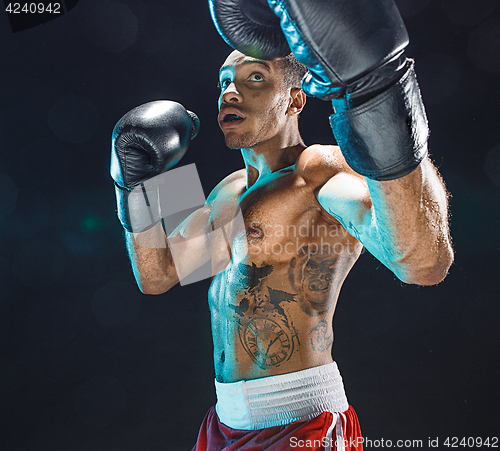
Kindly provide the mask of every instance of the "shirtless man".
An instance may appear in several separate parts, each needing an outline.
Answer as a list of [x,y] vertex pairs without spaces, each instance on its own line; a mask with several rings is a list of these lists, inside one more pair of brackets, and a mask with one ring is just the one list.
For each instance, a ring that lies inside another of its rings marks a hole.
[[[120,218],[126,229],[127,247],[139,288],[146,294],[162,294],[179,282],[178,270],[180,266],[195,268],[201,264],[195,256],[208,251],[216,267],[219,253],[230,252],[230,262],[215,270],[208,296],[212,322],[218,406],[209,411],[200,431],[196,450],[236,450],[254,443],[255,449],[284,450],[307,444],[309,449],[328,449],[331,444],[361,449],[359,423],[345,396],[340,375],[331,355],[333,339],[332,320],[341,285],[360,254],[363,246],[405,283],[432,285],[444,280],[453,259],[447,221],[447,194],[438,173],[422,149],[413,149],[415,160],[391,170],[379,163],[367,169],[357,164],[351,153],[336,146],[306,145],[299,134],[298,118],[307,100],[299,83],[306,70],[292,55],[267,60],[233,51],[220,69],[219,123],[229,149],[240,149],[246,167],[226,177],[210,194],[204,206],[191,215],[168,236],[168,244],[184,243],[183,261],[174,261],[160,223],[140,233],[132,233],[129,223],[132,207],[127,205],[123,190],[133,186],[119,185],[123,178],[116,176]],[[239,211],[243,215],[245,231],[226,239],[209,239],[209,233],[231,222]],[[116,151],[122,173],[129,170],[122,155],[137,155],[138,149],[125,145]],[[166,126],[157,121],[155,132],[170,133],[171,124]],[[173,151],[153,143],[155,155]],[[347,157],[360,172],[370,171],[370,178],[358,173],[345,162]],[[154,122],[150,114],[139,118],[135,112],[134,121]],[[143,179],[148,179],[151,166],[142,169]],[[403,68],[406,75],[413,69],[410,63]],[[139,133],[152,135],[150,129]],[[121,128],[116,134],[118,143]]]

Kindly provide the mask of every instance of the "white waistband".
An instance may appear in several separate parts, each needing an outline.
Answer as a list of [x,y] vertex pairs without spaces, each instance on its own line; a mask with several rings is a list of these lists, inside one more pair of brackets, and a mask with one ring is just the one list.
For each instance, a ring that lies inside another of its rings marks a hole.
[[345,411],[349,408],[340,373],[335,362],[329,364],[300,371],[281,375],[231,383],[220,383],[215,381],[217,397],[216,412],[221,422],[234,429],[253,430],[288,424],[294,422],[311,419],[326,411],[334,413]]

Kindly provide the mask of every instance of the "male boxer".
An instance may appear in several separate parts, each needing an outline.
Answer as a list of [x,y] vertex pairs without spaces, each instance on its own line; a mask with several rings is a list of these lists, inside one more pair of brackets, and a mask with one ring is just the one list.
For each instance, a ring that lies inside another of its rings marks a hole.
[[[168,238],[169,244],[185,241],[184,264],[196,268],[199,252],[208,250],[213,257],[229,247],[232,260],[213,277],[208,296],[212,319],[217,405],[208,412],[199,434],[195,450],[211,450],[362,449],[360,428],[354,410],[348,404],[338,370],[330,355],[333,341],[332,319],[341,286],[364,246],[404,283],[435,285],[444,279],[453,260],[447,224],[447,196],[439,175],[426,155],[427,126],[411,62],[404,59],[400,18],[390,2],[373,0],[365,18],[345,13],[355,3],[362,9],[370,6],[362,0],[323,2],[268,2],[274,9],[261,4],[256,12],[246,2],[213,1],[210,6],[218,29],[229,42],[252,56],[234,50],[220,69],[219,123],[228,147],[240,149],[246,167],[226,177],[211,193],[204,206],[190,216]],[[126,230],[126,240],[137,283],[145,294],[165,293],[180,280],[171,253],[160,223],[142,232],[132,233],[131,220],[142,212],[126,195],[132,187],[171,166],[171,155],[184,151],[189,138],[190,118],[184,110],[176,108],[156,113],[135,111],[124,117],[115,132],[115,163],[113,174],[117,188],[119,216]],[[332,127],[341,146],[307,146],[300,136],[297,119],[305,104],[304,90],[333,102]],[[301,90],[299,81],[304,72],[293,56],[282,56],[283,48],[268,46],[264,35],[245,46],[245,34],[235,37],[232,23],[218,13],[228,11],[227,4],[238,3],[237,31],[242,23],[257,29],[260,22],[280,16],[280,25],[294,53],[309,69]],[[227,244],[224,240],[198,239],[229,224],[239,210],[243,215],[246,233],[233,235]],[[384,46],[361,55],[368,27],[378,31],[383,21]],[[342,48],[345,58],[332,58],[332,47]],[[314,22],[308,13],[320,3]],[[123,139],[124,131],[133,122],[135,129]],[[181,137],[177,139],[161,139],[162,135]],[[314,33],[323,33],[317,41]]]

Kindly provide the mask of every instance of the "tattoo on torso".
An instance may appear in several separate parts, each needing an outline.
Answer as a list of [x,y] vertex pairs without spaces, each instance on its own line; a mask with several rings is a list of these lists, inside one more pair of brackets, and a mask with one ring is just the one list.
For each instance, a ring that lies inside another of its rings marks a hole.
[[[238,336],[244,350],[258,367],[265,369],[278,366],[289,360],[300,345],[299,333],[294,325],[288,306],[295,304],[309,317],[317,317],[328,312],[332,304],[330,295],[333,274],[337,259],[335,255],[318,249],[314,252],[307,246],[303,246],[291,261],[288,272],[288,279],[295,294],[269,287],[267,279],[274,271],[274,266],[265,263],[258,267],[254,262],[250,265],[239,263],[236,268],[241,289],[238,298],[237,304],[228,304],[238,325]],[[329,329],[326,321],[322,319],[309,333],[312,349],[318,352],[327,352],[333,341],[333,333],[328,334]]]
[[288,275],[291,285],[298,294],[299,304],[303,311],[310,316],[318,316],[324,314],[331,307],[330,296],[332,285],[332,280],[337,260],[337,256],[331,252],[330,246],[314,247],[305,245],[300,248],[296,256],[291,259]]
[[313,351],[323,352],[327,351],[333,343],[333,331],[328,336],[328,324],[325,320],[321,320],[311,331],[309,334],[310,336],[311,344]]
[[245,351],[261,369],[266,369],[280,364],[288,360],[292,356],[295,346],[299,344],[298,335],[290,319],[283,308],[283,304],[297,302],[294,295],[283,291],[272,289],[263,283],[264,279],[273,272],[273,268],[270,264],[257,267],[254,263],[250,266],[239,263],[238,270],[243,277],[245,287],[243,296],[238,305],[230,307],[234,310],[239,327],[239,339]]

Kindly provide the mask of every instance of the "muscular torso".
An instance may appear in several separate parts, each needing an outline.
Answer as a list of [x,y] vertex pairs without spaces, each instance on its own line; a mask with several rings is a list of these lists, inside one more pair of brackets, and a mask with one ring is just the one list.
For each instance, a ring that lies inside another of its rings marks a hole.
[[[273,173],[260,179],[248,189],[245,171],[240,171],[232,175],[229,182],[221,188],[211,203],[211,224],[215,231],[229,222],[240,210],[244,221],[244,230],[231,236],[230,263],[213,278],[209,291],[209,302],[211,314],[216,377],[221,383],[252,379],[301,370],[331,362],[331,348],[333,341],[332,319],[340,288],[347,274],[360,254],[361,246],[336,220],[322,209],[316,197],[317,191],[335,169],[329,167],[325,174],[307,178],[308,165],[299,164],[300,156],[296,165]],[[224,245],[220,238],[210,242],[212,255],[216,256]]]

